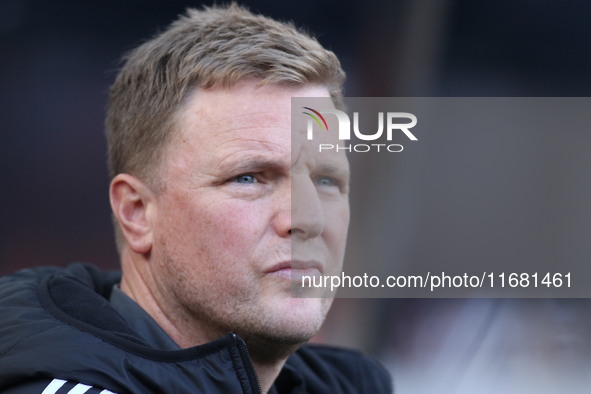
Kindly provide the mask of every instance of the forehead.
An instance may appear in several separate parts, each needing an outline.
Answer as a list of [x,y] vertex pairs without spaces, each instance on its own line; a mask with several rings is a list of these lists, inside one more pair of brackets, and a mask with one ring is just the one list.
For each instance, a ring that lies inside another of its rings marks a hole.
[[184,105],[178,113],[176,124],[178,128],[171,147],[174,152],[192,146],[196,154],[212,156],[217,152],[222,152],[227,155],[266,151],[289,155],[293,146],[291,130],[291,97],[331,97],[325,87],[314,85],[295,87],[272,85],[257,86],[257,82],[251,81],[239,84],[230,88],[197,89],[188,96]]

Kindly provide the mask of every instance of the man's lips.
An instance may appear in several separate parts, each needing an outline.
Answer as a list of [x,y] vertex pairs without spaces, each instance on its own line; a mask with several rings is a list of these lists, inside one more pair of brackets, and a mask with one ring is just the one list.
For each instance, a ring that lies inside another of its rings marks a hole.
[[292,261],[286,261],[275,264],[270,267],[263,272],[266,274],[275,274],[286,277],[291,278],[295,275],[296,276],[309,275],[317,275],[321,274],[324,270],[322,266],[319,262],[313,260],[305,261],[294,260]]

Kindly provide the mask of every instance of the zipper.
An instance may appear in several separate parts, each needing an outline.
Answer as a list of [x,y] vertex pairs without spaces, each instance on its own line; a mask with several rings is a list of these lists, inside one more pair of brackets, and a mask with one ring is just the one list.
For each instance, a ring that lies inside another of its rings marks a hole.
[[255,388],[256,393],[262,394],[262,391],[259,379],[255,369],[253,361],[249,351],[244,341],[239,336],[234,333],[231,333],[238,344],[239,351],[245,364],[247,375],[250,381],[254,382]]

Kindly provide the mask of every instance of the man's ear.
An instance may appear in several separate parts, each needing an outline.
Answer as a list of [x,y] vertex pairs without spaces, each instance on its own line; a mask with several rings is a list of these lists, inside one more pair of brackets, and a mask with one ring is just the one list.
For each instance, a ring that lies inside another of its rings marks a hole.
[[154,194],[147,185],[137,178],[128,174],[119,174],[113,178],[110,187],[110,199],[111,207],[120,229],[128,245],[135,253],[142,254],[149,253],[152,247],[153,237],[151,214],[154,208]]

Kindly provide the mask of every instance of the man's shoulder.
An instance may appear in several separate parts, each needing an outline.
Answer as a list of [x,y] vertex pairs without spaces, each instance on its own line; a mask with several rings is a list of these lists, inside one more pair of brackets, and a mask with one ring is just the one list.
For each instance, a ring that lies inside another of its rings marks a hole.
[[61,269],[53,267],[36,267],[22,270],[0,278],[0,319],[3,323],[0,327],[0,355],[3,355],[17,344],[29,338],[43,329],[50,316],[42,306],[38,291],[40,285],[44,278],[61,271]]
[[9,291],[15,288],[36,288],[41,281],[52,276],[57,276],[72,279],[77,281],[96,291],[101,291],[106,283],[110,286],[120,279],[121,273],[118,271],[103,271],[99,268],[91,264],[83,263],[72,263],[66,267],[50,266],[39,266],[23,269],[7,275],[0,277],[0,290]]
[[308,344],[303,346],[288,359],[286,367],[300,373],[309,392],[324,392],[355,393],[363,392],[380,393],[392,393],[392,382],[389,372],[376,360],[358,351],[354,350],[331,346],[315,344]]
[[[92,265],[76,263],[65,268],[59,267],[36,267],[22,270],[10,275],[0,278],[0,319],[3,323],[0,327],[0,355],[16,351],[26,345],[38,340],[44,343],[43,348],[54,349],[60,345],[52,341],[41,341],[53,334],[67,342],[72,334],[86,337],[89,330],[84,327],[91,325],[98,329],[112,328],[114,324],[123,320],[109,305],[108,301],[105,297],[119,277],[118,272],[104,272]],[[125,324],[121,323],[116,328]]]
[[37,385],[49,385],[54,376],[59,376],[69,370],[63,366],[72,363],[72,369],[76,368],[74,361],[86,360],[81,355],[88,351],[87,345],[91,346],[100,342],[82,330],[61,320],[57,316],[65,313],[54,303],[61,298],[70,300],[71,308],[91,310],[93,314],[102,315],[95,304],[87,304],[88,293],[92,294],[95,287],[91,283],[101,284],[111,275],[102,273],[98,268],[83,264],[73,264],[66,268],[58,267],[37,267],[25,269],[0,278],[0,365],[0,392],[36,392]]
[[[20,336],[29,336],[24,328],[29,327],[32,331],[39,332],[39,327],[44,327],[44,323],[51,325],[57,322],[54,318],[57,312],[70,309],[78,312],[93,309],[91,308],[106,303],[105,296],[121,275],[117,272],[104,272],[92,265],[79,263],[74,263],[67,267],[35,267],[22,270],[0,278],[0,319],[3,323],[0,339],[5,340],[13,335]],[[16,325],[13,329],[8,329],[10,324]],[[64,306],[57,307],[58,300]],[[95,309],[92,313],[97,314]]]

